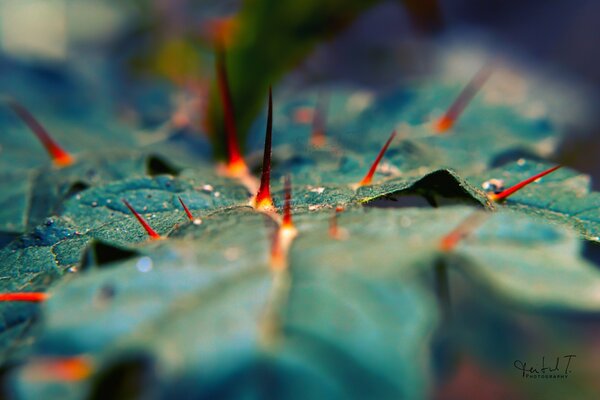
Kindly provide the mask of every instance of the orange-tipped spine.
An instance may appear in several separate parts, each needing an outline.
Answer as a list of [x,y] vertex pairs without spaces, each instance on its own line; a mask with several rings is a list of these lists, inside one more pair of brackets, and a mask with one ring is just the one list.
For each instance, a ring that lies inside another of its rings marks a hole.
[[312,130],[310,141],[311,145],[315,147],[321,147],[326,144],[325,125],[325,120],[327,111],[326,102],[323,96],[319,96],[318,101],[313,113]]
[[194,218],[193,215],[187,206],[183,201],[179,195],[178,198],[178,199],[190,221],[194,222]]
[[499,202],[504,200],[516,192],[520,190],[524,187],[537,180],[553,172],[562,167],[562,165],[558,165],[553,167],[539,173],[518,183],[511,187],[497,194],[493,193],[487,194],[491,201]]
[[442,117],[436,121],[434,128],[437,133],[443,133],[450,129],[458,119],[465,109],[490,76],[493,70],[492,64],[488,63],[481,68],[469,82],[460,93]]
[[24,368],[24,375],[27,380],[34,381],[48,381],[71,382],[80,381],[89,377],[94,373],[94,366],[89,357],[84,356],[62,357],[58,357],[53,357],[33,358]]
[[380,162],[391,143],[396,135],[396,131],[393,131],[389,138],[381,149],[377,157],[373,163],[370,169],[363,179],[359,182],[358,186],[362,186],[369,185],[372,181],[373,177]]
[[161,237],[148,223],[133,207],[127,200],[123,199],[121,200],[132,213],[142,226],[145,230],[151,239],[155,240],[157,239],[161,239]]
[[36,136],[45,148],[55,165],[62,167],[70,165],[74,162],[74,158],[56,142],[47,131],[24,106],[13,100],[8,100],[7,104],[31,130]]
[[440,250],[447,252],[452,251],[457,246],[459,242],[465,238],[478,228],[489,216],[489,214],[482,211],[475,211],[466,218],[454,229],[443,237],[440,241],[439,246]]
[[13,292],[11,293],[0,293],[0,301],[9,302],[41,302],[46,301],[49,297],[48,293],[42,292]]
[[223,109],[225,124],[225,135],[227,155],[228,156],[227,165],[228,172],[233,176],[239,176],[247,173],[248,169],[243,157],[239,146],[237,133],[233,103],[231,96],[230,88],[226,70],[225,57],[225,52],[222,48],[218,47],[216,53],[216,59],[217,81],[220,96]]
[[288,175],[285,176],[284,185],[285,196],[284,199],[284,207],[283,211],[282,228],[290,228],[294,227],[292,219],[291,206],[292,195],[291,190],[291,177]]
[[272,210],[274,206],[270,190],[271,157],[272,137],[272,92],[270,87],[269,90],[268,113],[264,148],[262,169],[260,186],[254,201],[255,207],[260,210]]

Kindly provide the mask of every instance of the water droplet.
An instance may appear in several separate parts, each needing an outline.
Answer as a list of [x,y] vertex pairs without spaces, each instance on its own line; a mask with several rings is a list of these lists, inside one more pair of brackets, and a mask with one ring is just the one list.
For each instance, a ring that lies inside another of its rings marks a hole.
[[193,223],[194,225],[198,225],[202,224],[202,220],[199,218],[195,218],[197,219],[194,219]]
[[91,204],[92,207],[97,207],[98,203],[95,201],[94,200]]
[[487,181],[485,181],[482,185],[482,187],[485,191],[490,192],[497,194],[501,193],[504,189],[504,181],[500,179],[491,179]]
[[50,218],[49,218],[45,221],[45,225],[48,226],[50,226],[54,224],[54,220]]
[[144,256],[139,259],[136,265],[136,268],[141,272],[145,273],[151,271],[153,267],[153,263],[151,258],[146,256]]
[[201,189],[204,191],[211,192],[214,190],[213,186],[209,184],[204,184],[206,185],[203,185]]
[[214,196],[218,198],[218,196],[219,198],[221,194],[219,193],[221,192],[214,192]]

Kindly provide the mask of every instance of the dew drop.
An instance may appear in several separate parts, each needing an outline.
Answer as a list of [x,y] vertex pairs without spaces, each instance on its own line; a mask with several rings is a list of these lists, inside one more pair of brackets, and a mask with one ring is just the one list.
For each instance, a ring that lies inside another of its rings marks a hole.
[[153,263],[151,258],[146,256],[140,258],[136,264],[136,268],[141,272],[145,273],[151,271],[153,267]]
[[91,204],[92,207],[97,207],[98,203],[95,201],[94,200]]
[[505,188],[504,187],[504,181],[500,179],[491,179],[487,181],[485,181],[482,185],[482,187],[485,191],[495,193],[493,194],[498,194],[502,192]]

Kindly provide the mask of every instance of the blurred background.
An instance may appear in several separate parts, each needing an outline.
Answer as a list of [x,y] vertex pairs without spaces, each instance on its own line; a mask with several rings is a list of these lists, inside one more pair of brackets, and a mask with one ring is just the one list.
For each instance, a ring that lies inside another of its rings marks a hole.
[[[555,95],[543,99],[558,105],[550,111],[558,115],[566,105],[572,106],[563,120],[568,139],[555,158],[595,177],[600,174],[598,122],[595,108],[600,88],[600,71],[597,67],[599,30],[596,19],[600,12],[600,3],[590,0],[541,2],[531,1],[509,2],[497,0],[482,2],[472,0],[318,1],[292,2],[260,1],[150,0],[115,1],[81,0],[0,0],[0,88],[3,93],[19,97],[31,107],[50,98],[62,100],[57,105],[118,112],[121,117],[152,125],[168,118],[185,106],[185,93],[197,102],[187,106],[208,111],[203,115],[195,115],[201,131],[219,131],[218,105],[212,105],[210,83],[213,77],[213,49],[220,42],[230,54],[228,66],[235,103],[244,104],[236,110],[242,133],[249,127],[260,109],[267,85],[284,79],[304,85],[343,83],[384,90],[403,80],[424,77],[443,67],[441,60],[466,59],[465,53],[500,55],[537,80],[540,76],[556,85]],[[457,80],[467,81],[479,60],[475,60],[457,75]],[[594,188],[599,188],[599,179],[593,179]],[[34,83],[40,84],[36,99]]]

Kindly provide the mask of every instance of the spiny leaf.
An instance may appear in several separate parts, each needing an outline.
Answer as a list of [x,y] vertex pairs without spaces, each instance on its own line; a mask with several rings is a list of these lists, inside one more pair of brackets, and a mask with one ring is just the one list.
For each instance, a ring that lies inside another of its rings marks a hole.
[[[552,221],[556,221],[574,228],[589,240],[600,241],[600,193],[590,191],[589,177],[566,168],[561,169],[534,182],[515,193],[498,207],[506,207],[531,215],[538,215]],[[474,184],[478,182],[482,184],[491,178],[500,179],[508,186],[523,181],[541,171],[551,168],[552,164],[541,163],[524,160],[520,160],[490,171],[486,173],[486,179],[482,176],[468,179]]]

